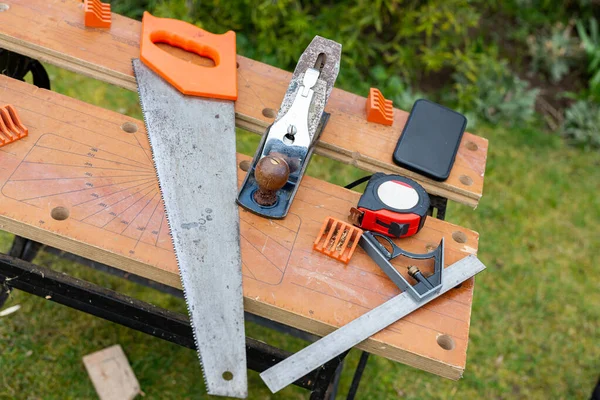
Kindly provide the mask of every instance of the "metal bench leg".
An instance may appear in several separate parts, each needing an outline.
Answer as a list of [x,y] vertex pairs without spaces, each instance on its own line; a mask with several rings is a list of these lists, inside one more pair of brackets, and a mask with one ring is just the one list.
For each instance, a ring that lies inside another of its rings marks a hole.
[[[8,253],[10,256],[28,261],[32,261],[36,256],[39,250],[42,246],[41,244],[19,236],[15,236],[11,248]],[[11,287],[4,282],[0,284],[0,307],[1,309],[9,297],[11,292]]]
[[38,61],[14,52],[0,48],[0,73],[9,77],[23,81],[28,72],[32,74],[33,84],[41,88],[50,90],[50,82],[48,74],[42,64]]
[[600,378],[591,396],[590,400],[600,400]]
[[330,398],[331,394],[337,391],[336,382],[336,375],[341,369],[344,359],[348,353],[348,351],[331,360],[319,368],[312,392],[311,393],[310,400],[318,400]]
[[[192,332],[187,316],[166,310],[93,284],[11,256],[0,254],[0,288],[8,287],[24,291],[67,306],[180,345],[191,349],[195,348]],[[312,391],[311,399],[325,399],[340,364],[346,354],[343,354],[293,383],[298,386]],[[262,372],[291,355],[290,353],[250,338],[246,338],[246,345],[248,368]],[[27,254],[25,242],[18,240],[15,244],[15,253],[19,248]],[[33,253],[34,246],[28,256]]]
[[445,220],[445,217],[447,205],[447,199],[439,196],[434,195],[430,195],[430,199],[431,203],[430,208],[428,211],[428,215],[433,216],[435,210],[436,212],[435,218],[442,220]]
[[42,244],[19,236],[15,236],[11,248],[8,253],[9,256],[21,259],[27,261],[32,261],[37,255],[42,246]]
[[363,351],[362,353],[356,370],[347,396],[347,400],[354,400],[365,368],[367,364],[370,353]]
[[4,284],[0,284],[0,309],[3,307],[9,296],[11,291],[10,287]]

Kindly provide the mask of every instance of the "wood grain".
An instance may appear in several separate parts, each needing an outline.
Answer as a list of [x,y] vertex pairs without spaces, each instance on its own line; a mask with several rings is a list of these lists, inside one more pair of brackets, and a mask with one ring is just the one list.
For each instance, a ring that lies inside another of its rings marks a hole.
[[83,362],[100,400],[133,400],[141,391],[138,381],[120,345],[115,345],[83,357]]
[[[10,7],[8,11],[0,13],[0,47],[4,48],[113,84],[132,90],[136,89],[131,66],[131,59],[139,56],[140,22],[113,14],[111,29],[92,29],[84,27],[82,4],[74,0],[6,0]],[[316,149],[315,153],[373,172],[399,173],[419,181],[429,193],[442,196],[475,207],[482,195],[488,144],[487,140],[466,132],[459,148],[454,167],[447,181],[437,182],[397,166],[392,161],[392,152],[408,117],[407,112],[395,108],[394,126],[385,126],[366,122],[365,98],[335,88],[325,110],[331,113],[331,118]],[[262,114],[265,109],[278,109],[291,77],[290,73],[238,55],[238,76],[239,96],[236,106],[237,126],[261,134],[273,120]],[[305,45],[298,45],[298,57]]]
[[[0,99],[15,106],[30,132],[28,137],[0,149],[0,229],[175,287],[181,285],[143,122],[5,77],[0,75]],[[306,176],[285,220],[267,220],[240,209],[241,248],[243,264],[245,307],[247,311],[320,335],[327,334],[400,292],[368,256],[359,247],[348,266],[312,250],[312,244],[326,216],[345,220],[349,208],[357,203],[359,195],[355,192]],[[473,288],[471,280],[362,343],[359,347],[373,353],[454,379],[459,378],[465,366]],[[446,240],[446,263],[450,264],[478,250],[478,233],[429,217],[422,232],[397,243],[410,252],[424,253],[437,245],[443,236]],[[456,345],[452,351],[443,350],[436,342],[441,334],[449,335]],[[395,265],[405,274],[406,260],[400,259]],[[421,263],[422,271],[432,271],[432,263]],[[465,235],[460,243],[453,239],[455,231]],[[240,185],[245,173],[239,168]],[[238,162],[249,158],[239,155]]]

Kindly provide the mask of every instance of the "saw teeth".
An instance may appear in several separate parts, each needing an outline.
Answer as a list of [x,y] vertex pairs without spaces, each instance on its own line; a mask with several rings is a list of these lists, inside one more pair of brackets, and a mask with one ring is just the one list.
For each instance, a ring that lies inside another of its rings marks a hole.
[[[199,346],[196,334],[194,323],[191,317],[189,319],[192,330],[192,333],[196,350],[200,364],[205,387],[208,392],[208,385],[201,353],[198,350]],[[171,233],[171,225],[164,201],[160,180],[157,175],[157,180],[163,203],[164,213],[166,217],[169,230],[169,236],[171,240],[173,249],[176,247]],[[149,130],[146,122],[144,105],[141,100],[141,94],[139,91],[139,87],[137,87],[138,96],[140,100],[139,103],[142,111],[144,126],[150,143]],[[189,317],[191,314],[187,294],[185,289],[182,275],[179,273],[180,280],[187,311]],[[156,171],[157,169],[153,150],[150,144],[153,165]],[[174,251],[178,269],[180,271],[179,260],[176,253]],[[132,62],[133,71],[135,76],[135,66],[134,59]]]

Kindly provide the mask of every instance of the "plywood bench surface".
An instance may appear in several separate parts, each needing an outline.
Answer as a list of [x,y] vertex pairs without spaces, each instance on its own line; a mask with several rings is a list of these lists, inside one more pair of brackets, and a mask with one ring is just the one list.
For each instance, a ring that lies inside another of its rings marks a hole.
[[[180,280],[143,122],[0,75],[0,100],[16,107],[24,124],[29,128],[29,136],[0,149],[0,229],[176,287],[180,287]],[[312,250],[312,244],[326,215],[345,220],[349,208],[357,203],[360,194],[310,177],[305,177],[287,218],[279,221],[264,219],[240,209],[245,306],[247,311],[320,335],[326,334],[396,295],[400,292],[360,248],[347,266]],[[465,367],[473,287],[471,280],[362,343],[359,347],[373,353],[457,380]],[[422,253],[437,245],[443,236],[446,241],[446,265],[477,252],[478,236],[476,232],[429,217],[423,230],[413,237],[398,242],[407,251]],[[445,350],[436,343],[440,335],[448,335],[455,344],[454,350]],[[405,274],[406,260],[399,260],[396,266]],[[246,172],[239,170],[239,184]],[[238,162],[249,158],[239,154]]]

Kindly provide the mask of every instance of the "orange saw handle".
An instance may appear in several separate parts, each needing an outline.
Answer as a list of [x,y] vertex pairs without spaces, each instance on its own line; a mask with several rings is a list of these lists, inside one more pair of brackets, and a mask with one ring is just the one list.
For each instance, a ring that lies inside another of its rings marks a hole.
[[[173,19],[153,17],[149,12],[144,12],[142,24],[142,30],[140,58],[148,67],[161,76],[185,95],[189,95],[231,100],[237,100],[236,41],[234,32],[230,31],[220,35],[208,32],[186,22]],[[165,43],[211,59],[215,62],[215,67],[200,66],[178,58],[159,48],[155,43]]]

